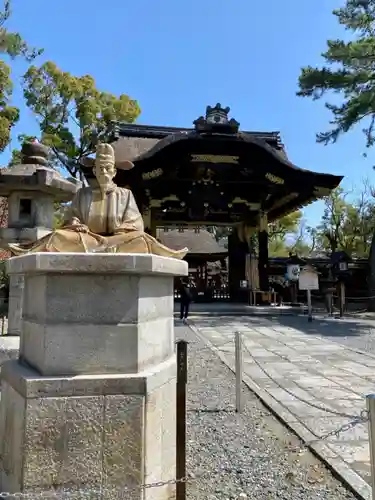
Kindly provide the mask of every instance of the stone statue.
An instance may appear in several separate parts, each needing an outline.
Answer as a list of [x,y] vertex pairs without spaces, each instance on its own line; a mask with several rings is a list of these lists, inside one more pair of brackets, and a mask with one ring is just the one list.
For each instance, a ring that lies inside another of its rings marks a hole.
[[[98,184],[98,188],[84,187],[78,190],[67,213],[63,227],[52,232],[34,243],[24,244],[9,244],[8,246],[13,255],[18,255],[37,252],[71,252],[150,253],[162,256],[182,259],[187,253],[189,249],[173,250],[163,245],[150,235],[144,232],[144,226],[141,214],[131,191],[127,189],[118,187],[113,181],[116,173],[114,151],[111,145],[99,143],[93,168]],[[127,162],[127,168],[131,168],[131,162]]]

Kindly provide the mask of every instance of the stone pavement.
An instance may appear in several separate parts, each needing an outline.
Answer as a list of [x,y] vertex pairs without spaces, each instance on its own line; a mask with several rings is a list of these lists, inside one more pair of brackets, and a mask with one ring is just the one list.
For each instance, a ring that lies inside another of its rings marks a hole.
[[[359,422],[334,435],[335,430],[352,423],[366,408],[365,395],[375,392],[375,356],[332,341],[319,336],[319,321],[314,322],[311,331],[305,331],[302,325],[307,325],[307,318],[301,318],[295,320],[288,319],[285,325],[281,319],[259,317],[202,317],[194,316],[190,322],[193,330],[215,348],[218,356],[234,371],[234,347],[233,338],[235,330],[243,333],[243,380],[282,421],[293,430],[363,499],[371,500],[370,462],[367,423]],[[353,333],[353,322],[340,320],[340,328],[347,328]],[[337,327],[332,319],[332,330]]]
[[[278,306],[252,306],[242,303],[221,302],[201,303],[192,302],[190,308],[190,315],[206,315],[213,316],[217,315],[238,316],[254,315],[267,316],[273,315],[277,317],[281,315],[286,315],[286,316],[299,314],[303,313],[304,307],[300,306],[290,306],[286,305]],[[174,310],[175,315],[178,315],[180,308],[180,303],[175,301]]]

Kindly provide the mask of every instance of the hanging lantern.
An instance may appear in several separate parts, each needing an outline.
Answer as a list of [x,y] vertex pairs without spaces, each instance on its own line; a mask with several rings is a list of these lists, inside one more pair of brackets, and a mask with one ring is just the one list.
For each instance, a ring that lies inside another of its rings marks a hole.
[[300,265],[298,264],[288,264],[287,267],[287,277],[289,281],[298,281],[300,272]]
[[334,273],[337,277],[343,277],[347,275],[349,270],[349,263],[350,263],[352,259],[351,258],[346,252],[342,251],[336,251],[338,252],[334,252],[331,256],[331,261],[332,269]]
[[297,257],[299,256],[294,256],[290,254],[290,256],[288,260],[287,261],[287,271],[286,275],[288,280],[294,282],[298,281],[300,273],[301,267],[302,264],[303,266],[306,262],[301,259]]

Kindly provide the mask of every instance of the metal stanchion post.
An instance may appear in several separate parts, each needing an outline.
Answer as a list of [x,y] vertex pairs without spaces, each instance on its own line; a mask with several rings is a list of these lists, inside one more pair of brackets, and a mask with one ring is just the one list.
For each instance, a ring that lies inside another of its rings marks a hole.
[[375,394],[367,395],[367,407],[369,415],[369,425],[368,423],[369,431],[369,443],[370,449],[371,471],[372,493],[372,499],[375,500]]
[[176,500],[186,500],[186,481],[178,481],[186,477],[186,397],[187,375],[187,342],[183,340],[179,340],[177,343],[177,377],[176,400],[176,476],[177,482],[176,487]]
[[308,314],[308,322],[312,322],[312,303],[311,290],[307,290],[307,296]]
[[241,333],[237,330],[235,333],[235,364],[236,386],[236,412],[241,413],[243,409],[242,392],[242,375],[243,371],[242,362],[242,342]]

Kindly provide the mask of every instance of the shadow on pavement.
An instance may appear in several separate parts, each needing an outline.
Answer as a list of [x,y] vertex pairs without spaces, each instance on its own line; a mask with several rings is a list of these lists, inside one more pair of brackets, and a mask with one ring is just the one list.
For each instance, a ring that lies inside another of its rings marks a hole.
[[308,322],[307,317],[302,315],[298,316],[276,314],[276,315],[269,314],[262,316],[245,316],[237,315],[236,317],[224,315],[218,316],[214,315],[207,317],[199,316],[199,324],[209,326],[213,328],[218,327],[235,327],[238,321],[238,329],[240,329],[242,323],[248,326],[259,327],[273,327],[282,326],[296,329],[307,335],[315,336],[343,338],[346,337],[360,337],[363,335],[368,335],[375,326],[375,321],[369,320],[359,320],[351,318],[342,318],[344,319],[315,317],[311,323]]

